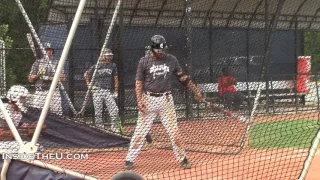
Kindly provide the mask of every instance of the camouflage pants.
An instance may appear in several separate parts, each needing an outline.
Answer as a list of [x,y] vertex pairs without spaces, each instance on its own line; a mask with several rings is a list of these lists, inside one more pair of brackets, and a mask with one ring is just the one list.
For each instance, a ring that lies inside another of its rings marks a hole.
[[[55,90],[53,96],[51,100],[49,109],[51,110],[49,111],[58,115],[62,115],[63,114],[61,98],[60,92],[57,88],[57,90]],[[45,103],[47,95],[48,95],[49,91],[50,90],[43,90],[39,91],[37,90],[34,95],[34,100],[33,98],[32,106],[36,108],[42,109]]]

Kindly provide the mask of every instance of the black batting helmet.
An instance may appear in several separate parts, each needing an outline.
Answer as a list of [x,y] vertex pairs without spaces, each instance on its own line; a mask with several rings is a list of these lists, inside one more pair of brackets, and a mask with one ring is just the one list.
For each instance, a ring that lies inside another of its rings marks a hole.
[[118,173],[114,176],[113,176],[111,180],[143,180],[143,177],[141,176],[137,173],[129,171],[123,171],[125,172],[120,172]]
[[166,49],[168,48],[165,38],[161,35],[155,35],[151,37],[151,42],[149,46],[148,45],[148,49]]

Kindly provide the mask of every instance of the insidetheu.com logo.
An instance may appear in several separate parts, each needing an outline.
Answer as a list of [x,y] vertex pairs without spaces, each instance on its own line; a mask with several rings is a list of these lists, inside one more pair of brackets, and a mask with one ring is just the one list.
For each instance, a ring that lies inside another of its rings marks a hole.
[[24,153],[1,153],[2,159],[8,159],[15,160],[13,159],[19,160],[17,159],[24,160],[40,159],[53,160],[85,160],[89,159],[89,158],[88,154],[76,153],[75,154],[71,153],[62,153],[56,152],[58,153],[34,153],[30,154]]

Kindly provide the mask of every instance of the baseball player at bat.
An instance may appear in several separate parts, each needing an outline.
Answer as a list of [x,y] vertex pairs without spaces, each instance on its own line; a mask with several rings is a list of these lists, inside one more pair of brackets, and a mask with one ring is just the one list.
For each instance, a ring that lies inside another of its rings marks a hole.
[[[36,89],[33,103],[33,107],[41,109],[43,108],[44,104],[55,74],[55,69],[57,68],[58,62],[58,61],[53,59],[54,50],[51,45],[50,43],[46,43],[44,44],[46,53],[49,59],[43,58],[35,61],[33,64],[30,72],[28,78],[29,83],[31,83],[35,84]],[[51,100],[50,105],[50,112],[54,113],[58,115],[62,115],[63,113],[61,99],[60,91],[58,87],[58,85]],[[60,81],[62,82],[66,80],[64,73],[62,72],[60,76]]]
[[[94,80],[92,89],[93,101],[95,112],[95,125],[99,128],[104,129],[103,119],[102,121],[103,104],[105,104],[107,108],[110,115],[111,121],[111,130],[118,133],[119,131],[118,123],[119,117],[119,111],[115,99],[118,95],[118,73],[117,69],[116,64],[111,62],[113,58],[113,54],[110,49],[106,49],[98,67],[96,73],[97,73]],[[89,86],[91,77],[95,69],[95,64],[91,68],[84,73],[84,77],[87,85]]]
[[175,157],[182,167],[186,169],[191,167],[183,146],[183,141],[178,128],[177,120],[173,98],[171,91],[172,89],[171,80],[175,75],[179,82],[194,92],[196,100],[200,102],[205,102],[200,92],[190,78],[183,71],[176,57],[173,55],[166,53],[167,46],[165,38],[160,35],[154,35],[151,39],[151,44],[147,47],[150,51],[150,55],[147,55],[141,58],[138,64],[136,75],[136,93],[139,111],[136,128],[131,140],[125,163],[125,169],[128,170],[132,169],[135,161],[143,145],[146,136],[149,132],[154,119],[159,116],[164,127],[169,136]]

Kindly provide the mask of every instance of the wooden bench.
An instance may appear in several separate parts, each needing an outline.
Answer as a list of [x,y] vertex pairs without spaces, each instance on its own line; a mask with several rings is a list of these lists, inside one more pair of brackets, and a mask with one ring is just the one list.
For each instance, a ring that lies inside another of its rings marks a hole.
[[[298,104],[298,100],[303,94],[297,93],[296,90],[294,81],[269,81],[268,89],[266,83],[267,82],[238,82],[236,86],[235,86],[237,91],[245,95],[249,101],[247,104],[252,105],[256,96],[259,86],[261,86],[261,92],[258,101],[260,102],[265,101],[265,102],[273,105],[277,102],[288,102],[288,98],[292,104]],[[218,101],[219,99],[218,87],[218,83],[209,83],[207,84],[198,84],[198,88],[204,93],[204,97],[208,99],[213,99]]]

